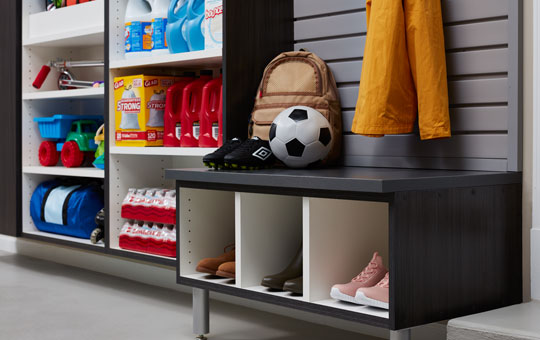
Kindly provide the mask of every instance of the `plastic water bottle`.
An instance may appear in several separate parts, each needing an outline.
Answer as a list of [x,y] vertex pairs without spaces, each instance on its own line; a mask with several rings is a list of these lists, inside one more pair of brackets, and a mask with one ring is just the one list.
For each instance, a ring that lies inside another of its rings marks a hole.
[[125,58],[128,59],[149,56],[151,55],[152,47],[152,20],[150,4],[145,0],[129,0],[126,10],[125,19]]

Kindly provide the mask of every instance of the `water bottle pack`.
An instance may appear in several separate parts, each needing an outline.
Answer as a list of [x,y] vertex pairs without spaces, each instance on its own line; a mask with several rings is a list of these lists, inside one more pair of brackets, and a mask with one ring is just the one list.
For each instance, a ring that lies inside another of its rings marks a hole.
[[176,257],[176,227],[173,225],[167,225],[155,224],[147,222],[140,222],[128,221],[123,226],[119,235],[119,246],[123,249],[169,257]]
[[155,188],[146,188],[140,189],[130,188],[122,203],[121,213],[121,217],[125,219],[134,220],[147,221],[164,224],[176,224],[176,191],[172,190]]

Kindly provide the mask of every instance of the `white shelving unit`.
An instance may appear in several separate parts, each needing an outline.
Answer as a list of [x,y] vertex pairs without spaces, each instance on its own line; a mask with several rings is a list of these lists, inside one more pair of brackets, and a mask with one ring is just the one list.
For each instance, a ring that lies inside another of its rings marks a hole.
[[[389,319],[389,311],[336,301],[330,298],[330,288],[337,283],[347,283],[364,268],[377,250],[388,266],[389,252],[388,236],[389,228],[388,203],[248,193],[181,188],[180,193],[180,279],[187,279],[270,295],[276,298],[307,302],[366,315]],[[286,292],[270,290],[260,285],[264,276],[280,272],[289,264],[302,244],[303,250],[303,295],[299,296]],[[203,258],[219,256],[226,245],[234,243],[236,253],[236,280],[223,279],[196,272],[197,263]]]
[[96,168],[90,167],[72,168],[68,168],[61,166],[50,167],[36,166],[24,166],[23,169],[23,173],[28,174],[38,174],[56,176],[80,177],[91,178],[104,178],[104,171]]
[[[66,236],[47,233],[37,230],[31,218],[29,205],[31,196],[37,186],[44,181],[59,177],[78,177],[104,179],[105,171],[93,168],[66,168],[62,166],[46,167],[41,166],[38,159],[38,150],[42,141],[35,118],[51,116],[55,114],[88,115],[104,116],[104,88],[92,88],[60,91],[57,85],[58,71],[53,68],[40,90],[34,88],[32,84],[42,66],[53,60],[104,60],[104,0],[98,0],[49,12],[45,11],[45,2],[40,0],[22,0],[22,38],[23,42],[22,53],[22,109],[21,113],[22,129],[22,229],[23,236],[89,248],[93,246],[98,249],[104,248],[104,242],[94,245],[87,240]],[[104,79],[104,68],[72,69],[77,79],[98,81]]]
[[51,47],[55,48],[64,47],[74,47],[103,46],[104,38],[104,0],[97,0],[74,6],[58,9],[51,12],[46,12],[42,10],[44,6],[43,1],[28,0],[24,0],[26,13],[23,19],[23,47]]
[[222,49],[213,49],[211,50],[207,50],[173,54],[168,54],[136,59],[131,59],[127,60],[123,59],[117,60],[111,60],[110,67],[112,69],[139,68],[148,67],[190,67],[201,68],[208,67],[212,68],[221,66],[222,60]]
[[[131,255],[136,252],[122,250],[119,246],[118,236],[124,221],[121,217],[121,204],[129,188],[142,188],[147,187],[174,188],[174,182],[164,179],[164,170],[168,168],[192,168],[202,166],[202,157],[207,154],[213,152],[216,148],[179,148],[157,147],[120,147],[115,144],[115,108],[113,87],[109,86],[109,116],[108,120],[109,150],[110,157],[109,162],[109,195],[109,247],[118,254]],[[202,69],[209,69],[218,74],[222,64],[222,49],[211,50],[154,56],[134,59],[125,59],[124,44],[124,17],[127,0],[109,1],[109,84],[113,83],[114,77],[139,74],[158,75],[180,75],[187,71],[198,71]],[[147,254],[148,261],[164,258]]]
[[158,147],[149,147],[145,148],[141,147],[110,147],[110,154],[125,155],[137,155],[160,156],[190,156],[201,157],[216,150],[216,148],[180,148]]
[[49,91],[33,92],[23,93],[22,99],[26,101],[33,100],[47,100],[70,99],[99,99],[104,97],[105,88],[90,88],[88,89],[77,89],[64,91],[58,90]]

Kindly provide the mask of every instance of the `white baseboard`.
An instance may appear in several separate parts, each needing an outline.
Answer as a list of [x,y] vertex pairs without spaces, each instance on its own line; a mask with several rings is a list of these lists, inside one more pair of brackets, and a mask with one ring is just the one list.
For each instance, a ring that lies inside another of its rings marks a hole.
[[[43,242],[0,235],[0,250],[23,255],[57,263],[102,273],[151,285],[186,293],[191,293],[191,288],[176,284],[176,271],[166,267],[151,265],[141,262],[113,256],[99,254],[57,245],[48,244]],[[211,298],[220,301],[293,318],[305,321],[324,325],[381,338],[388,339],[388,331],[383,329],[306,312],[294,310],[284,307],[243,299],[221,294],[212,293]],[[442,324],[433,324],[413,329],[413,340],[446,340],[446,326]]]

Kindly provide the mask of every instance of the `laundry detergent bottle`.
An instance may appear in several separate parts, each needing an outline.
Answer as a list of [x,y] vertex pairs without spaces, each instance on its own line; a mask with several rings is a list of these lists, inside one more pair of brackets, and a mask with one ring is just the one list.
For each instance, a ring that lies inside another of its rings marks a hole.
[[205,46],[204,31],[203,32],[205,13],[205,0],[189,0],[187,10],[187,19],[184,24],[182,31],[184,38],[187,42],[190,51],[197,51],[204,50]]
[[152,26],[151,5],[145,0],[129,0],[126,10],[125,19],[125,58],[129,59],[141,57],[150,56],[152,49]]
[[199,147],[218,147],[219,131],[219,115],[222,113],[219,111],[222,106],[220,105],[222,84],[222,77],[219,77],[210,81],[203,86],[202,97],[202,101],[200,121],[200,130]]
[[147,0],[150,2],[152,10],[151,14],[152,20],[152,55],[156,55],[169,54],[166,36],[166,31],[168,11],[171,1],[172,0]]
[[220,90],[220,94],[218,116],[219,133],[218,136],[218,147],[224,146],[223,145],[223,96],[223,85]]
[[186,73],[183,77],[178,80],[174,85],[169,88],[167,92],[164,119],[164,147],[180,147],[181,129],[181,112],[184,88],[190,83],[196,79],[194,73]]
[[212,71],[201,71],[201,75],[200,78],[190,83],[184,88],[181,113],[181,134],[180,143],[181,147],[199,147],[200,123],[200,116],[202,104],[202,94],[204,86],[212,79]]
[[188,52],[189,50],[187,43],[182,32],[183,27],[187,18],[187,11],[189,0],[172,0],[169,6],[166,33],[166,39],[170,53],[177,53]]

